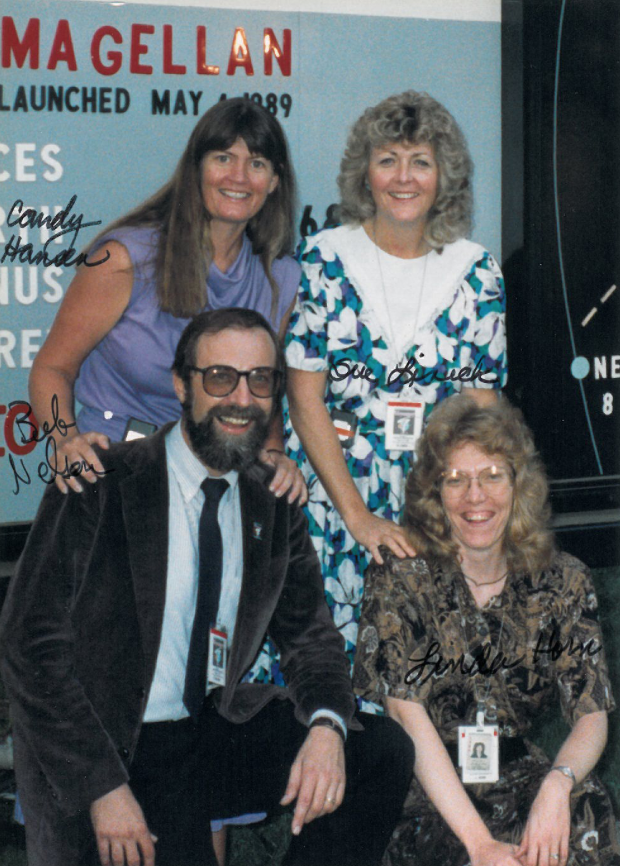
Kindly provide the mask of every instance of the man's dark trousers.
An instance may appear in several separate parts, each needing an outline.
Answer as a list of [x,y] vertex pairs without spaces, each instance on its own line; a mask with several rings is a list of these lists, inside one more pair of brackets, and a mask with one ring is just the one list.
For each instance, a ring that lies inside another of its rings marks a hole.
[[[265,811],[273,814],[282,808],[278,804],[284,793],[290,768],[308,730],[295,719],[290,700],[274,700],[245,724],[234,724],[219,716],[209,698],[197,723],[190,720],[144,724],[130,773],[130,785],[144,811],[151,832],[156,835],[156,866],[199,866],[216,864],[211,845],[209,819]],[[409,737],[393,720],[363,714],[359,716],[365,731],[349,731],[345,750],[347,782],[345,800],[336,812],[305,825],[299,837],[294,837],[285,862],[291,866],[378,866],[401,811],[413,768],[413,746]]]

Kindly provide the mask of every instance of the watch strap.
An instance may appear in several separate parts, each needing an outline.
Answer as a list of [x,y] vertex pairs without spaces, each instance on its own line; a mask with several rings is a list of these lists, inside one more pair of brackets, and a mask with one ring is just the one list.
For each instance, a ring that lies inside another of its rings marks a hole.
[[310,729],[321,726],[328,727],[337,732],[344,743],[345,740],[345,735],[341,726],[337,722],[330,718],[325,716],[319,716],[310,723],[309,728]]
[[576,779],[575,775],[573,771],[569,766],[565,765],[555,765],[550,769],[557,771],[561,773],[572,781],[574,787],[576,783]]

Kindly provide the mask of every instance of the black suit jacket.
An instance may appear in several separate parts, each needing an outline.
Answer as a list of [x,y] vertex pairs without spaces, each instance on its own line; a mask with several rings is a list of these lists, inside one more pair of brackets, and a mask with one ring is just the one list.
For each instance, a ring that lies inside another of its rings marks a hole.
[[[128,780],[128,770],[141,727],[160,642],[167,579],[174,580],[174,563],[168,563],[168,485],[164,438],[170,424],[148,439],[115,445],[100,454],[109,474],[79,494],[61,495],[53,484],[46,492],[9,591],[0,622],[1,671],[12,705],[18,783],[27,821],[43,821],[41,863],[72,862],[66,846],[70,816],[88,814],[89,803]],[[282,690],[272,685],[239,683],[254,659],[268,630],[280,650],[289,693],[302,722],[317,708],[331,708],[349,722],[354,708],[347,660],[324,599],[319,565],[301,510],[270,494],[260,467],[239,478],[243,534],[244,571],[234,638],[229,657],[226,686],[216,694],[219,713],[237,723],[248,719]],[[261,526],[260,537],[253,529],[255,522]]]

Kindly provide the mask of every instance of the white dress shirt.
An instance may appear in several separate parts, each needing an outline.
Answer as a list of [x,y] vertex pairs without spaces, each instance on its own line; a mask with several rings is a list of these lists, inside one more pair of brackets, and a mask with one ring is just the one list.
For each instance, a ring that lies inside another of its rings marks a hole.
[[[204,496],[200,485],[209,474],[205,466],[193,453],[185,442],[178,422],[166,436],[166,452],[169,488],[169,518],[168,567],[163,625],[154,678],[149,695],[144,722],[178,720],[189,715],[183,702],[186,668],[198,590],[198,531]],[[219,503],[218,520],[222,536],[222,585],[217,621],[227,629],[229,647],[233,638],[243,571],[243,558],[238,473],[232,471],[222,476],[230,484]]]
[[[177,720],[190,716],[183,702],[186,669],[198,591],[199,552],[198,547],[199,521],[204,502],[204,494],[200,485],[210,473],[185,442],[179,421],[166,436],[166,454],[169,490],[168,566],[163,624],[155,671],[144,718],[145,722]],[[238,473],[231,471],[220,477],[228,481],[229,487],[221,498],[218,509],[218,521],[222,535],[222,581],[217,620],[227,631],[229,649],[232,644],[243,575],[243,548]],[[346,726],[339,715],[328,709],[319,709],[312,714],[309,723],[319,716],[326,716],[336,721],[346,735]]]

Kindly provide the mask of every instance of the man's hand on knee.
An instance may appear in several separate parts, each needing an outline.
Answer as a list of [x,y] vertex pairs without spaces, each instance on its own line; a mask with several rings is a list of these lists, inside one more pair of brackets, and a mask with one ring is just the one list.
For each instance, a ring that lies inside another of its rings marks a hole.
[[316,818],[334,811],[341,803],[344,795],[346,779],[345,772],[344,750],[341,737],[333,730],[327,727],[315,727],[310,730],[293,763],[285,793],[281,801],[281,805],[286,805],[297,799],[292,825],[292,833],[298,836],[303,826]]
[[155,851],[154,844],[156,837],[151,834],[147,825],[141,808],[128,785],[124,784],[91,803],[90,812],[96,838],[101,863],[105,866],[155,866]]

